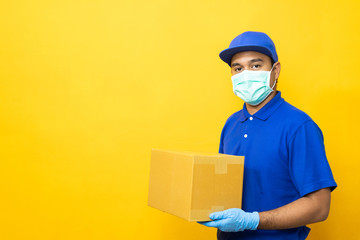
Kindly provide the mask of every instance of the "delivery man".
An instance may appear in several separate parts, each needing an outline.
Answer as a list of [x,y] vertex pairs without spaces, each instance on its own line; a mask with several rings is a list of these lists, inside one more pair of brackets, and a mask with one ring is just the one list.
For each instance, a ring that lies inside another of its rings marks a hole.
[[219,152],[226,154],[245,156],[244,180],[242,209],[235,208],[209,214],[212,221],[200,223],[206,226],[218,228],[218,239],[224,240],[247,239],[285,240],[294,239],[307,239],[310,229],[304,225],[326,220],[329,213],[331,193],[337,186],[326,157],[322,132],[313,120],[305,113],[286,102],[281,96],[281,92],[276,90],[281,67],[273,41],[265,33],[248,31],[241,34],[232,40],[229,47],[220,53],[220,58],[231,67],[232,80],[234,93],[244,101],[243,109],[235,113],[228,118],[222,131]]

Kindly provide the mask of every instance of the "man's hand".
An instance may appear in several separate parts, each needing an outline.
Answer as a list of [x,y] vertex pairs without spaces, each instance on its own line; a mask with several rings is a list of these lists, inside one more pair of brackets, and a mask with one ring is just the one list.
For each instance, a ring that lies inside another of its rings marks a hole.
[[215,227],[224,232],[235,232],[247,230],[256,230],[260,221],[258,212],[249,213],[237,208],[233,208],[224,211],[211,213],[209,217],[214,221],[202,222],[197,222],[203,225],[210,227]]

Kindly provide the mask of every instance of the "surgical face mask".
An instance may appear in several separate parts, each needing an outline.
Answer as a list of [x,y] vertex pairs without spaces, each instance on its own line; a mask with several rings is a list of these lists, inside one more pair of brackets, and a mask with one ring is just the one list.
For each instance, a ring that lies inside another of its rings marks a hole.
[[270,75],[273,68],[269,71],[257,71],[245,70],[231,77],[233,85],[233,90],[236,96],[240,97],[244,101],[249,104],[255,106],[259,104],[265,100],[269,96],[273,89],[276,83],[276,79],[273,85],[274,86],[270,87]]

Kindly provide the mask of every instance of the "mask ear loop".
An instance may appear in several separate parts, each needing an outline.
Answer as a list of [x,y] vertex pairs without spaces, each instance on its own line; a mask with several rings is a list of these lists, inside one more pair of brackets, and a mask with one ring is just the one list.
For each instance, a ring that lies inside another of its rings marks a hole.
[[[272,91],[275,91],[273,89],[276,84],[277,80],[275,79],[273,86],[271,88]],[[274,63],[270,71],[269,75],[271,75],[271,73],[273,69],[273,68],[275,65],[275,63]]]

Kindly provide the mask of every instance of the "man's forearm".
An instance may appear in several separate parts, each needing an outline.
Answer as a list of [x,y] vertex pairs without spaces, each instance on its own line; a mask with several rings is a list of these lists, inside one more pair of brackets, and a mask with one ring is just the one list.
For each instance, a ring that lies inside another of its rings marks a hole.
[[329,188],[325,188],[309,194],[297,200],[282,207],[272,210],[259,213],[260,219],[258,229],[285,229],[297,227],[321,221],[324,221],[327,217],[329,212],[330,206],[331,193]]

